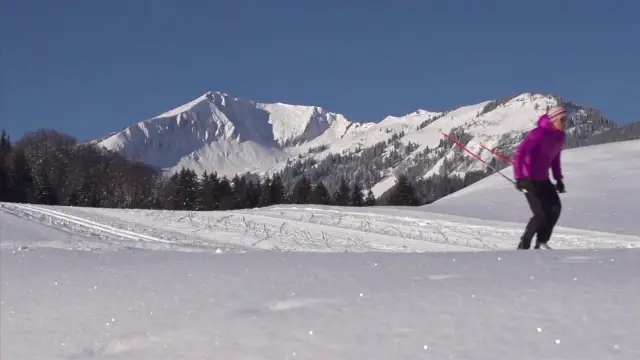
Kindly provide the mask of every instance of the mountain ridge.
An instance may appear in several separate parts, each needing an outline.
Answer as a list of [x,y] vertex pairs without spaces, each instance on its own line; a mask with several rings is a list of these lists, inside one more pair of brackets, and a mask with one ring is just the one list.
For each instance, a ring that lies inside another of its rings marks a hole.
[[[571,138],[569,146],[577,145],[598,134],[606,133],[619,126],[595,109],[569,102],[556,95],[525,92],[439,112],[418,109],[403,116],[387,116],[378,122],[349,120],[345,115],[327,110],[319,106],[278,103],[263,103],[237,97],[218,91],[209,91],[191,101],[146,120],[134,124],[97,142],[101,147],[119,152],[128,158],[146,163],[171,173],[183,167],[192,169],[198,173],[213,172],[229,177],[249,172],[261,175],[280,174],[295,182],[304,172],[313,178],[335,183],[337,173],[362,183],[380,196],[391,186],[399,173],[408,172],[414,178],[423,180],[438,174],[463,174],[470,171],[483,171],[488,168],[485,164],[465,158],[444,142],[440,130],[453,133],[469,147],[487,157],[489,161],[497,161],[480,148],[481,143],[507,152],[512,151],[527,131],[534,127],[538,117],[550,106],[565,104],[570,108],[571,120],[568,129]],[[314,167],[340,154],[356,154],[348,161],[354,164],[337,163],[319,173]],[[368,148],[367,158],[356,156]]]
[[280,103],[260,103],[219,92],[210,91],[185,104],[128,127],[97,142],[100,146],[123,153],[127,157],[164,169],[174,169],[186,166],[202,172],[206,170],[229,174],[251,170],[260,170],[260,166],[251,166],[258,163],[266,168],[289,157],[283,150],[301,143],[309,142],[322,135],[331,134],[327,142],[340,137],[363,124],[350,121],[340,114],[327,111],[317,106],[295,105]]

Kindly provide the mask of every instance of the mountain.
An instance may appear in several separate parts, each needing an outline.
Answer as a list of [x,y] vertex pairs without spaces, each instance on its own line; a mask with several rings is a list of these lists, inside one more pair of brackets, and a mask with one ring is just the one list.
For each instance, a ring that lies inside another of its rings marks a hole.
[[378,122],[358,122],[347,119],[344,115],[328,111],[321,107],[258,102],[234,97],[220,92],[209,92],[188,103],[160,115],[128,127],[96,142],[102,147],[119,152],[127,157],[172,172],[184,167],[200,173],[206,171],[228,176],[249,172],[261,175],[279,174],[288,186],[295,183],[304,173],[314,181],[321,180],[334,189],[342,177],[372,189],[376,196],[381,196],[394,184],[398,174],[403,173],[418,181],[427,181],[435,176],[462,177],[466,183],[473,180],[468,174],[473,173],[476,181],[494,170],[467,155],[444,138],[441,132],[448,133],[481,155],[495,168],[503,168],[506,164],[481,148],[481,144],[511,155],[528,130],[534,127],[538,116],[551,106],[564,103],[570,110],[567,147],[587,146],[591,138],[598,136],[601,142],[616,141],[620,136],[613,132],[620,127],[596,109],[566,101],[559,96],[549,94],[523,93],[440,112],[421,110],[399,117],[389,116]]
[[128,127],[98,142],[102,147],[120,152],[127,157],[170,171],[179,170],[182,166],[200,172],[207,171],[229,176],[250,171],[258,172],[267,170],[277,164],[286,160],[313,141],[320,144],[328,144],[367,124],[357,124],[346,119],[343,115],[329,112],[317,106],[298,106],[279,103],[271,104],[259,103],[234,97],[218,92],[208,92],[191,102],[150,119]]

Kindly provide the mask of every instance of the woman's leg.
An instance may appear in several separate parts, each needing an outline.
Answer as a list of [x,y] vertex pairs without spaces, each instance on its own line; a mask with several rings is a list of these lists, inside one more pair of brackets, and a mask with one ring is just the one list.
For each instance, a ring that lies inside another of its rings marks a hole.
[[553,230],[559,219],[561,212],[561,202],[558,194],[552,183],[547,184],[545,187],[541,197],[545,214],[545,220],[539,230],[535,248],[539,248],[541,244],[545,244],[550,240]]
[[[533,189],[525,194],[526,199],[533,214],[529,221],[521,238],[520,244],[518,245],[518,249],[529,249],[531,245],[532,239],[544,224],[546,220],[546,214],[544,206],[544,198],[540,196],[545,194],[539,190],[540,186],[534,183]],[[540,235],[538,233],[538,240]]]

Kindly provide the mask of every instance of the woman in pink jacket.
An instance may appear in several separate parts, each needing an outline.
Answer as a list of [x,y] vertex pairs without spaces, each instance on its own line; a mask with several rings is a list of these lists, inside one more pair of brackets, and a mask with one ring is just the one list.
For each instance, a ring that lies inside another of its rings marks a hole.
[[[561,204],[558,194],[565,192],[560,157],[564,146],[567,111],[564,107],[557,106],[550,109],[538,119],[538,126],[529,133],[517,150],[514,161],[514,172],[517,189],[525,192],[526,198],[533,213],[533,217],[529,221],[517,249],[529,249],[533,236],[537,233],[535,249],[539,249],[542,246],[549,248],[547,244],[560,215],[561,209]],[[556,182],[555,186],[549,179],[549,172],[550,168]]]

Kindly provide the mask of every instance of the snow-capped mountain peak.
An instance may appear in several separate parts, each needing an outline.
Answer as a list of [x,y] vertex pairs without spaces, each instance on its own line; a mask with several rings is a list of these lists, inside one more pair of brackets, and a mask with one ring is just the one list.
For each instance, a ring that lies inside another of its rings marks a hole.
[[[247,172],[265,174],[279,171],[299,160],[306,163],[300,166],[322,178],[338,172],[373,188],[375,194],[380,195],[393,184],[398,172],[410,173],[413,178],[424,179],[443,171],[452,174],[485,169],[484,163],[464,160],[464,164],[452,164],[452,159],[460,157],[451,147],[443,148],[441,132],[452,132],[472,150],[482,153],[480,143],[491,148],[500,147],[505,151],[513,150],[525,132],[533,128],[538,118],[548,108],[563,100],[557,96],[532,93],[524,93],[438,112],[419,109],[403,116],[387,116],[379,122],[357,122],[318,106],[277,103],[262,103],[235,97],[222,92],[210,91],[183,105],[128,127],[98,142],[105,148],[121,152],[126,156],[172,172],[183,167],[200,172],[207,171],[229,176]],[[617,126],[596,110],[567,103],[573,118],[568,130],[578,140],[598,131],[602,132]],[[346,159],[331,159],[331,163],[320,163],[331,154],[352,154]]]
[[329,112],[320,107],[277,103],[260,103],[231,96],[225,93],[210,91],[185,104],[126,128],[99,142],[101,146],[124,153],[128,157],[165,169],[176,169],[183,166],[199,171],[207,170],[229,175],[240,172],[264,170],[291,156],[285,150],[293,146],[308,142],[327,134],[321,142],[328,143],[341,137],[354,125],[341,114]]

